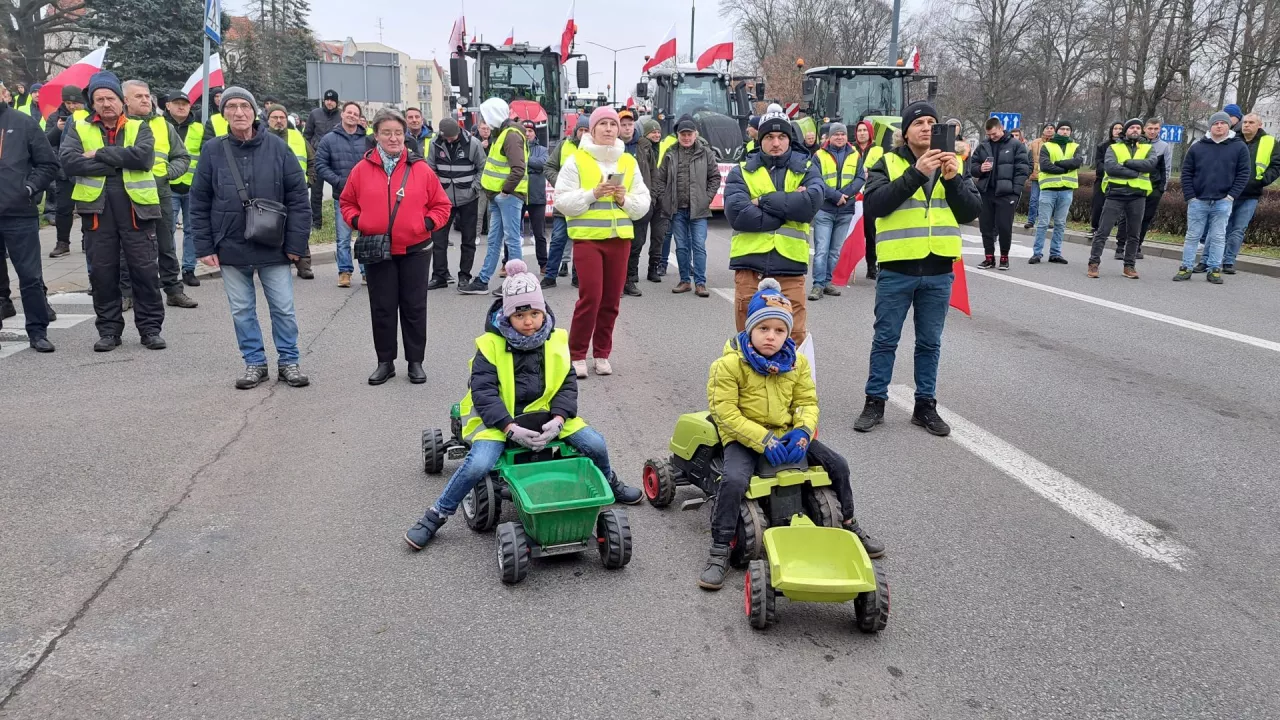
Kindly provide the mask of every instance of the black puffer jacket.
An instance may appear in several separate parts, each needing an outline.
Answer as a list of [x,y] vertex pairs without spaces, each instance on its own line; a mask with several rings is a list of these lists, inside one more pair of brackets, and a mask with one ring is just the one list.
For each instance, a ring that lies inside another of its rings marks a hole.
[[36,121],[27,115],[0,104],[0,217],[37,217],[38,205],[34,197],[45,190],[58,173],[59,167],[58,159]]
[[[969,160],[970,175],[975,181],[978,190],[983,196],[1006,197],[1016,197],[1021,195],[1031,174],[1032,166],[1027,147],[1007,132],[997,141],[983,140]],[[992,168],[986,172],[982,172],[981,168],[984,162],[990,158],[994,160]]]
[[311,110],[308,117],[304,137],[313,147],[318,145],[321,139],[332,130],[341,125],[341,106],[337,106],[331,112],[322,106]]
[[[256,121],[253,138],[243,142],[230,135],[209,140],[203,147],[190,194],[191,230],[198,258],[217,254],[220,263],[235,267],[249,267],[289,263],[288,255],[309,256],[308,242],[311,229],[310,197],[304,173],[296,158],[282,139],[261,130]],[[245,212],[223,148],[224,144],[230,147],[250,197],[283,203],[288,209],[283,247],[276,250],[244,239]]]
[[[502,402],[497,369],[478,350],[473,360],[469,385],[475,410],[487,428],[502,430],[514,421]],[[544,375],[544,357],[545,345],[529,352],[517,350],[507,345],[513,357],[513,372],[515,380],[515,406],[517,413],[541,397],[546,390],[546,379]],[[575,372],[570,368],[559,390],[550,403],[551,412],[566,419],[574,418],[577,414],[577,385]],[[502,299],[497,299],[486,313],[485,332],[502,336],[493,321],[494,314],[502,309]],[[548,304],[547,313],[549,321],[554,321],[554,316]]]
[[[728,175],[723,196],[726,216],[733,230],[739,232],[775,232],[787,221],[811,223],[823,201],[825,185],[816,166],[810,164],[809,157],[804,151],[793,148],[782,156],[774,157],[762,152],[751,155],[744,164],[733,168]],[[751,254],[730,258],[730,270],[744,269],[766,276],[802,276],[807,274],[808,264],[796,262],[783,256],[776,249],[766,253]],[[749,172],[755,172],[762,167],[767,167],[775,188],[784,188],[787,171],[803,174],[803,192],[788,192],[777,190],[760,196],[756,205],[752,203],[752,195],[743,176],[743,166]]]

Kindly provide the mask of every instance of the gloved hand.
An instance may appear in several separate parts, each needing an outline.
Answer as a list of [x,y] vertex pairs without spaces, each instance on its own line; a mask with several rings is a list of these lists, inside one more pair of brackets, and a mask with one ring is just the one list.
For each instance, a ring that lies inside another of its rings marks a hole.
[[550,421],[542,426],[542,433],[537,436],[539,441],[544,447],[558,436],[563,429],[565,422],[563,418],[556,416]]
[[769,463],[775,466],[784,465],[787,461],[788,447],[778,438],[771,434],[765,445],[764,454]]
[[786,461],[789,463],[797,463],[803,461],[807,455],[810,438],[809,433],[802,429],[798,428],[790,431],[783,436],[782,443],[787,447],[787,456]]
[[546,442],[540,442],[541,434],[537,432],[525,428],[513,423],[508,429],[508,435],[511,440],[524,447],[535,451],[539,451],[545,448]]

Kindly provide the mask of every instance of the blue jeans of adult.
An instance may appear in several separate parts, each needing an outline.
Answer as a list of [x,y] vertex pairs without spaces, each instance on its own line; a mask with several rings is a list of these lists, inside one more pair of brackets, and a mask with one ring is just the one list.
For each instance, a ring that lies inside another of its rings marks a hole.
[[546,271],[543,281],[558,276],[559,268],[564,258],[566,249],[569,245],[569,239],[567,231],[567,221],[562,215],[553,215],[553,222],[546,266]]
[[823,288],[832,282],[832,275],[846,238],[843,230],[847,229],[849,216],[839,216],[820,209],[812,222],[814,242],[814,255],[812,268],[813,276],[813,285],[814,289]]
[[[354,273],[354,266],[352,246],[352,240],[353,230],[344,220],[335,200],[336,257],[338,273]],[[361,263],[360,268],[361,276],[365,275],[365,266]]]
[[1255,213],[1260,198],[1252,198],[1248,199],[1236,199],[1233,205],[1227,228],[1225,248],[1222,261],[1223,265],[1234,265],[1242,246],[1246,230]]
[[1051,257],[1060,257],[1067,219],[1074,196],[1074,190],[1066,188],[1039,191],[1040,202],[1043,207],[1036,224],[1036,233],[1033,250],[1033,256],[1040,257],[1043,251],[1046,235],[1050,225],[1052,225],[1052,233],[1049,253]]
[[522,225],[521,221],[523,202],[518,196],[500,194],[493,197],[489,203],[489,233],[484,264],[477,278],[481,282],[487,284],[496,272],[504,245],[510,259],[522,259]]
[[1029,189],[1029,201],[1028,218],[1027,222],[1035,224],[1039,216],[1038,211],[1039,210],[1041,191],[1039,187],[1038,181],[1031,181]]
[[1232,202],[1226,199],[1212,200],[1191,199],[1187,204],[1187,228],[1181,262],[1183,267],[1190,268],[1194,265],[1200,238],[1204,235],[1205,244],[1204,262],[1209,269],[1220,269],[1223,263],[1228,221],[1232,212]]
[[181,260],[181,272],[194,272],[197,260],[195,249],[194,239],[189,230],[189,195],[174,192],[171,197],[171,202],[173,210],[172,217],[171,233],[176,239],[177,225],[180,215],[183,228],[183,240]]
[[267,365],[263,338],[257,315],[254,275],[256,269],[269,309],[274,344],[280,365],[297,363],[299,358],[297,325],[294,304],[292,264],[282,263],[273,265],[238,267],[222,265],[223,284],[228,298],[238,345],[246,365]]
[[677,261],[681,282],[706,285],[706,246],[708,222],[707,218],[691,219],[689,208],[678,209],[670,220],[676,245]]
[[914,276],[881,269],[876,285],[874,334],[870,358],[870,370],[865,392],[866,396],[887,399],[898,345],[908,309],[914,307],[914,322],[916,341],[914,358],[915,394],[916,399],[931,399],[935,396],[942,337],[954,278],[954,273],[928,276]]
[[[505,442],[488,440],[476,440],[472,445],[463,462],[450,478],[444,490],[433,506],[433,510],[443,518],[455,514],[464,497],[491,472],[507,446]],[[591,427],[586,427],[563,439],[566,443],[593,461],[607,479],[611,476],[611,470],[605,439]]]
[[[29,339],[34,340],[47,337],[48,318],[45,286],[43,282],[39,234],[40,226],[38,217],[33,215],[29,217],[0,217],[0,247],[5,248],[17,274],[25,319],[25,328]],[[0,264],[6,262],[0,255]]]

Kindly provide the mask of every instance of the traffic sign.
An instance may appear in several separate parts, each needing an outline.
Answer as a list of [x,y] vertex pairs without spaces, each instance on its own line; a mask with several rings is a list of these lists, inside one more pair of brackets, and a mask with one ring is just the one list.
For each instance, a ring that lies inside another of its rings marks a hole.
[[1162,125],[1159,135],[1160,140],[1170,143],[1179,144],[1183,142],[1184,127],[1180,125]]
[[205,0],[204,23],[204,32],[214,44],[221,45],[221,32],[220,21],[222,12],[221,9],[221,0]]
[[1005,130],[1008,131],[1021,127],[1021,117],[1020,113],[1004,112],[993,112],[989,115],[1000,120]]

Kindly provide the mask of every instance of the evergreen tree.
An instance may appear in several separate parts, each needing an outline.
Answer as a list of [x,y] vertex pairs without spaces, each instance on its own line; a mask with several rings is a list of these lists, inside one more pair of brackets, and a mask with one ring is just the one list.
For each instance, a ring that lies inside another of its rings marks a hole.
[[236,84],[249,89],[260,100],[269,95],[279,100],[292,112],[304,114],[306,109],[306,62],[319,58],[315,37],[309,26],[309,3],[305,0],[254,0],[248,29],[228,44],[226,55],[229,59],[228,71]]
[[[194,68],[202,62],[203,4],[194,0],[85,0],[84,31],[110,43],[106,65],[124,80],[135,78],[148,82],[154,92],[182,86]],[[224,15],[224,30],[227,25]]]

